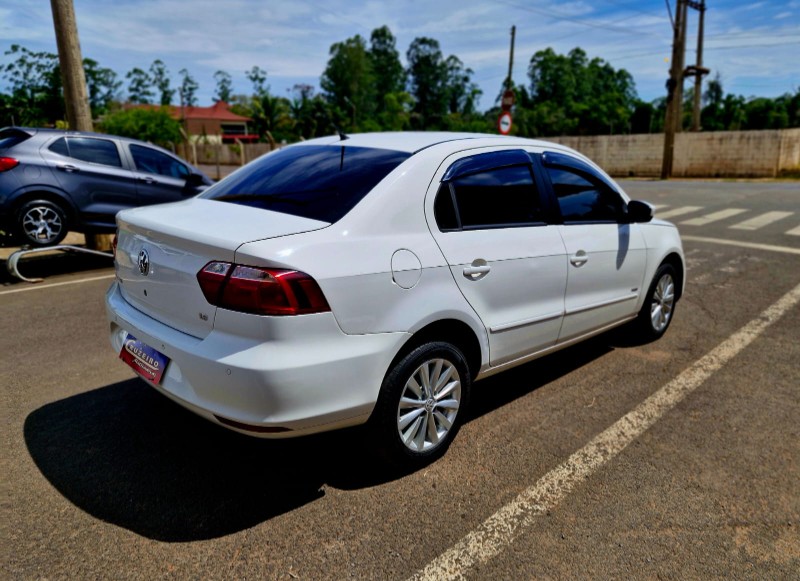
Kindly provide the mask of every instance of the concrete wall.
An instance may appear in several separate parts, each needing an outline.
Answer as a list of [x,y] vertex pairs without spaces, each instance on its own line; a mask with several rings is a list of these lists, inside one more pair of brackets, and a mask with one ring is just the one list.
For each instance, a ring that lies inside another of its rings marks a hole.
[[[775,177],[783,173],[800,171],[800,128],[781,130],[708,132],[683,132],[676,135],[673,177]],[[639,134],[633,135],[552,137],[546,139],[575,149],[593,159],[613,176],[660,176],[663,150],[663,134]]]

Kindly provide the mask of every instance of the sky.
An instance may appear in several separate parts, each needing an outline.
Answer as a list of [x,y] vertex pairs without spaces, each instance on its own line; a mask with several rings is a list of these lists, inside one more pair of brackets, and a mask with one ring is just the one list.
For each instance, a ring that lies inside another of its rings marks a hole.
[[[303,83],[319,88],[319,79],[329,58],[330,45],[357,34],[368,39],[372,30],[386,24],[396,37],[403,65],[408,47],[415,37],[426,36],[438,40],[445,57],[453,53],[475,72],[472,78],[484,92],[478,106],[483,110],[493,106],[508,69],[511,25],[517,26],[513,82],[528,85],[527,68],[532,54],[548,47],[563,55],[576,46],[633,75],[639,97],[647,102],[665,95],[673,33],[666,3],[661,0],[280,0],[74,0],[83,57],[92,58],[121,76],[125,95],[124,75],[135,66],[146,70],[155,59],[162,59],[173,77],[173,87],[179,84],[178,71],[186,67],[199,84],[199,105],[211,105],[215,91],[214,72],[221,69],[232,75],[234,93],[250,94],[253,89],[244,72],[256,65],[267,71],[271,93],[291,97],[293,85]],[[800,89],[800,0],[755,1],[749,0],[706,0],[703,64],[721,78],[724,92],[752,96],[774,97]],[[46,0],[4,0],[0,6],[0,54],[16,43],[34,51],[57,52],[50,3]],[[686,64],[695,64],[698,12],[690,9]],[[0,67],[11,58],[1,54]],[[676,0],[668,0],[673,10]],[[0,88],[8,83],[0,78]]]

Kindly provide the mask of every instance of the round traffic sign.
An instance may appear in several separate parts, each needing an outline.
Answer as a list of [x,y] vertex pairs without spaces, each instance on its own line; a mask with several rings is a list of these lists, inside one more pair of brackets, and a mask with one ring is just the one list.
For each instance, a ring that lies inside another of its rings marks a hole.
[[501,134],[506,135],[509,133],[512,125],[512,117],[510,112],[506,111],[501,114],[498,120],[498,129]]

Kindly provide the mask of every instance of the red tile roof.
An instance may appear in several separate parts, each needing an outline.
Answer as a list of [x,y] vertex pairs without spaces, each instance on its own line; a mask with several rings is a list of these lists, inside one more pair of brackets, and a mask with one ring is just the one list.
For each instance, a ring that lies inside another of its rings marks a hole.
[[[187,120],[191,119],[210,120],[248,122],[251,118],[238,115],[230,111],[228,103],[221,101],[217,101],[214,105],[207,107],[186,106],[184,107],[173,105],[166,107],[172,117],[179,120],[183,118]],[[162,106],[151,104],[126,104],[124,108],[137,108],[158,109]]]

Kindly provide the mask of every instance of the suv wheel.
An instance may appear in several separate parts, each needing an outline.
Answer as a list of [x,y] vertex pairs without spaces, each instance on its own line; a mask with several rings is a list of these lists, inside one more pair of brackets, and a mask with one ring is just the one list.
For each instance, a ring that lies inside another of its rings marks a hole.
[[471,381],[466,361],[460,350],[451,344],[442,342],[431,342],[418,347],[398,362],[388,373],[383,384],[376,408],[375,422],[382,447],[392,458],[412,467],[427,464],[443,455],[454,438],[463,419],[469,396]]
[[18,235],[23,243],[35,247],[43,247],[57,244],[63,240],[68,232],[68,224],[66,213],[61,206],[56,203],[46,200],[34,200],[24,203],[17,213],[16,225]]

